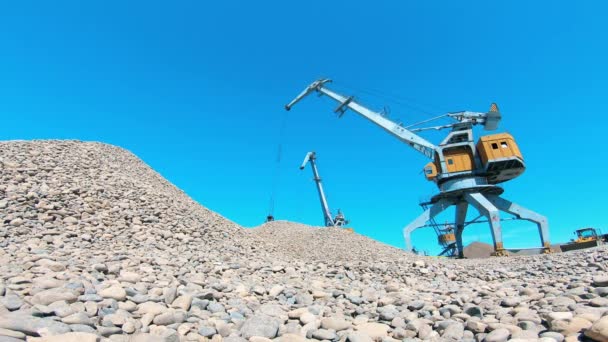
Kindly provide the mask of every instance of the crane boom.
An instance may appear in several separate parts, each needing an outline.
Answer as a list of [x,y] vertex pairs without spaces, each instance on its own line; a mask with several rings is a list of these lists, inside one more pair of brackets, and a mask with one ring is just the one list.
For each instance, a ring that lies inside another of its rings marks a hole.
[[435,155],[436,146],[430,142],[398,124],[388,119],[381,114],[371,110],[354,101],[353,97],[346,97],[335,92],[325,87],[325,83],[332,82],[328,79],[322,79],[314,82],[302,92],[293,100],[285,106],[286,110],[290,110],[292,106],[314,91],[327,96],[338,102],[339,106],[335,110],[341,117],[348,108],[379,126],[383,129],[403,142],[409,145],[416,150],[431,159],[433,159]]
[[322,186],[322,182],[317,169],[315,161],[316,160],[316,156],[315,152],[308,152],[300,168],[302,170],[305,168],[306,164],[310,162],[313,173],[315,183],[317,188],[321,204],[322,210],[324,216],[325,226],[335,226],[335,223],[331,215],[325,194]]

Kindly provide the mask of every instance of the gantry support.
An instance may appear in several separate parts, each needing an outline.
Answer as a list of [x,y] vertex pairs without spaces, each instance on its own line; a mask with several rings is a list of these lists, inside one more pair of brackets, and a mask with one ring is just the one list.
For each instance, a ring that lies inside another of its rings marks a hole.
[[465,226],[466,216],[469,205],[475,207],[482,216],[486,217],[491,229],[495,255],[500,256],[507,255],[503,245],[500,214],[500,210],[513,215],[518,219],[526,220],[536,223],[538,227],[544,252],[546,253],[550,252],[548,224],[547,219],[543,216],[520,206],[497,195],[484,194],[480,192],[468,192],[456,197],[441,198],[425,211],[417,218],[404,228],[403,232],[407,251],[412,251],[411,238],[412,232],[419,228],[423,227],[432,219],[451,206],[456,206],[456,232],[455,230],[457,254],[460,258],[464,257],[463,250],[462,236]]

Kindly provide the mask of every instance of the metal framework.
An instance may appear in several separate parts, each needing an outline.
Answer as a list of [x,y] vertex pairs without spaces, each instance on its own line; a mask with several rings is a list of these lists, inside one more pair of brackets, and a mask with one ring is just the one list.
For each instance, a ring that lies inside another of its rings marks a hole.
[[[494,103],[487,113],[465,111],[449,113],[405,127],[388,119],[385,115],[371,110],[356,102],[353,96],[346,97],[329,89],[324,85],[332,81],[328,79],[321,79],[314,82],[304,90],[285,107],[287,110],[308,95],[314,92],[328,97],[337,102],[339,106],[334,110],[340,117],[349,109],[367,119],[398,139],[437,163],[439,168],[435,181],[439,189],[439,193],[433,197],[424,213],[404,228],[403,233],[407,250],[412,250],[411,235],[414,230],[423,227],[450,206],[456,206],[455,229],[456,249],[459,257],[463,257],[462,234],[466,224],[466,217],[469,205],[473,207],[486,217],[491,229],[496,256],[506,254],[503,244],[501,226],[500,211],[512,214],[518,219],[531,221],[537,225],[544,251],[550,252],[548,223],[546,218],[501,197],[504,190],[495,184],[503,181],[484,168],[477,152],[473,138],[473,126],[482,125],[487,130],[496,130],[502,116]],[[455,148],[467,148],[473,156],[474,165],[473,170],[462,172],[449,172],[444,152]],[[416,131],[452,129],[447,136],[438,146],[419,136]],[[421,124],[447,117],[456,122],[445,125],[426,127],[416,127]],[[521,165],[518,173],[523,172],[523,160],[513,160]]]
[[305,169],[306,164],[310,163],[313,174],[314,179],[317,189],[321,205],[324,221],[326,227],[341,227],[346,225],[350,222],[344,218],[343,213],[338,209],[336,216],[332,217],[323,188],[322,183],[316,164],[316,152],[308,152],[305,157],[300,169],[301,170]]

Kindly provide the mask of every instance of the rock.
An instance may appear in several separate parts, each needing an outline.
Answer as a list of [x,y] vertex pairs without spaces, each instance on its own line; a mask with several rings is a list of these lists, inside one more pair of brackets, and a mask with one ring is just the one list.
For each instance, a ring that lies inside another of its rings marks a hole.
[[167,312],[160,314],[154,318],[153,323],[157,325],[169,325],[177,323],[181,323],[185,321],[186,317],[186,313],[179,311],[175,311],[177,312]]
[[88,325],[72,324],[68,327],[74,332],[94,333],[98,332],[96,330],[96,329],[91,326]]
[[226,311],[224,306],[221,304],[217,302],[210,302],[207,306],[207,310],[213,313],[221,312],[225,312]]
[[592,323],[586,319],[576,316],[578,317],[574,317],[571,321],[569,321],[566,327],[563,331],[559,331],[562,333],[567,336],[582,332],[588,329],[592,326]]
[[112,327],[98,326],[97,328],[97,332],[102,336],[107,337],[115,334],[119,334],[122,333],[122,329],[118,327]]
[[423,308],[425,304],[424,301],[418,300],[412,302],[408,305],[408,309],[413,311],[422,309]]
[[100,296],[96,294],[85,294],[87,295],[82,295],[78,297],[78,301],[85,302],[99,302],[103,300],[104,299]]
[[269,316],[273,317],[282,318],[282,317],[287,318],[287,317],[286,313],[280,305],[272,304],[263,304],[258,310],[259,313]]
[[0,335],[0,342],[23,342],[23,339],[16,338],[7,336],[4,336]]
[[167,342],[167,338],[166,340],[163,336],[158,335],[154,335],[147,333],[139,333],[131,336],[128,342]]
[[484,341],[487,342],[506,342],[511,334],[511,332],[507,329],[503,328],[499,328],[490,332],[485,338]]
[[561,342],[564,341],[564,337],[561,333],[549,331],[547,332],[541,333],[540,336],[543,339],[549,339],[553,341]]
[[602,297],[604,297],[608,296],[608,287],[599,287],[594,290],[594,291],[596,294]]
[[347,341],[350,342],[372,342],[375,340],[370,337],[366,332],[358,331],[354,331],[356,332],[352,332],[347,335]]
[[247,339],[254,336],[257,336],[269,338],[273,339],[277,335],[280,324],[279,320],[275,318],[269,316],[263,315],[254,315],[254,316],[246,320],[240,330],[242,336]]
[[164,301],[167,305],[171,305],[176,298],[177,294],[177,288],[175,287],[171,287],[163,289],[163,295]]
[[518,305],[521,301],[521,298],[515,297],[511,297],[507,298],[504,298],[501,302],[501,306],[508,307],[514,307]]
[[119,301],[123,301],[126,299],[127,295],[126,291],[121,287],[116,285],[114,285],[99,291],[99,295],[104,298],[110,298]]
[[[604,342],[608,341],[608,316],[604,316],[597,321],[587,330],[583,333],[588,337],[597,341]],[[594,278],[594,284],[598,283],[603,285],[595,285],[598,286],[606,286],[603,279]],[[608,279],[605,280],[608,281]]]
[[475,333],[481,333],[485,332],[487,328],[487,324],[484,323],[480,321],[473,321],[469,320],[466,325],[467,329]]
[[42,331],[47,331],[56,334],[68,333],[70,330],[69,326],[63,323],[57,322],[50,319],[44,319],[20,314],[18,315],[8,315],[0,316],[0,328],[24,333],[24,334],[36,336]]
[[108,273],[108,268],[106,264],[104,264],[98,263],[100,264],[93,264],[91,267],[93,270],[99,272],[104,273]]
[[146,303],[139,304],[137,307],[137,312],[141,314],[148,314],[157,315],[163,313],[167,311],[167,309],[164,305],[154,302],[144,302]]
[[596,297],[598,298],[594,298],[589,301],[589,304],[594,307],[608,307],[608,298],[604,297]]
[[360,325],[356,326],[356,330],[363,333],[367,334],[371,338],[375,340],[384,338],[388,336],[388,331],[391,329],[388,325],[380,323],[365,323]]
[[285,287],[280,285],[275,285],[270,289],[268,294],[269,294],[270,297],[275,297],[282,293]]
[[72,303],[77,301],[78,297],[75,293],[70,290],[63,288],[56,288],[52,289],[41,291],[37,293],[30,299],[33,304],[47,305],[51,304],[55,302],[64,301],[68,303]]
[[300,315],[299,319],[302,324],[305,325],[313,322],[317,319],[315,315],[307,311]]
[[463,339],[464,333],[464,325],[458,322],[448,325],[444,330],[442,335],[442,338],[450,340],[455,340],[459,341]]
[[15,218],[9,222],[9,224],[15,227],[17,227],[21,226],[24,222],[24,220],[20,218]]
[[548,314],[546,318],[549,323],[556,320],[570,320],[573,318],[573,314],[570,312],[552,312]]
[[306,305],[310,305],[313,303],[314,299],[312,296],[312,295],[306,293],[302,293],[295,296],[295,301],[297,304]]
[[312,337],[318,340],[333,340],[337,338],[336,332],[325,329],[319,329],[312,332]]
[[141,280],[141,276],[139,274],[132,272],[121,271],[120,274],[119,280],[122,281],[132,283],[136,283],[140,281]]
[[203,326],[199,328],[198,333],[200,335],[204,337],[210,338],[211,337],[217,333],[216,329],[211,327]]
[[66,333],[57,335],[35,338],[29,338],[28,341],[35,342],[95,342],[99,341],[99,337],[95,334],[79,332],[70,332]]
[[0,304],[1,304],[7,309],[11,311],[13,311],[17,310],[22,307],[24,303],[23,301],[20,297],[13,293],[9,293],[0,299]]
[[187,311],[189,310],[193,300],[193,296],[189,295],[184,295],[176,298],[171,305],[174,308],[183,309],[181,310]]
[[66,269],[65,265],[55,261],[47,259],[40,259],[37,263],[41,266],[55,272],[60,272],[66,270]]
[[94,324],[92,320],[86,314],[82,312],[79,312],[62,318],[61,320],[63,323],[70,324],[76,324],[94,326]]
[[10,330],[6,329],[0,328],[0,336],[12,337],[13,338],[22,339],[24,340],[26,335],[24,333],[17,331]]
[[467,315],[476,317],[483,318],[483,310],[481,307],[477,306],[468,306],[464,311]]
[[273,340],[263,337],[255,336],[249,339],[249,342],[272,342]]
[[576,300],[575,302],[573,299],[566,297],[557,297],[552,301],[552,305],[558,307],[562,306],[563,307],[567,307],[567,306],[576,304]]
[[285,334],[281,335],[278,339],[278,342],[304,342],[308,341],[307,339],[301,336],[295,334],[291,334],[287,333],[289,334]]
[[604,276],[597,276],[593,278],[593,283],[591,284],[595,287],[604,287],[608,286],[608,276]]
[[135,332],[136,331],[136,327],[134,323],[130,321],[126,321],[122,326],[122,331],[127,334],[131,334]]

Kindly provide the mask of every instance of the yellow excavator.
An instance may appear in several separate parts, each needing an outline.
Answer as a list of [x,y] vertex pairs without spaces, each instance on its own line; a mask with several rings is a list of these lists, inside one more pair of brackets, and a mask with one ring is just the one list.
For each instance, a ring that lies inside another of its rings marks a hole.
[[561,249],[563,252],[588,248],[594,247],[602,245],[608,241],[608,234],[603,234],[596,229],[595,228],[587,227],[575,231],[577,238],[572,240],[571,242],[567,244],[561,245]]

